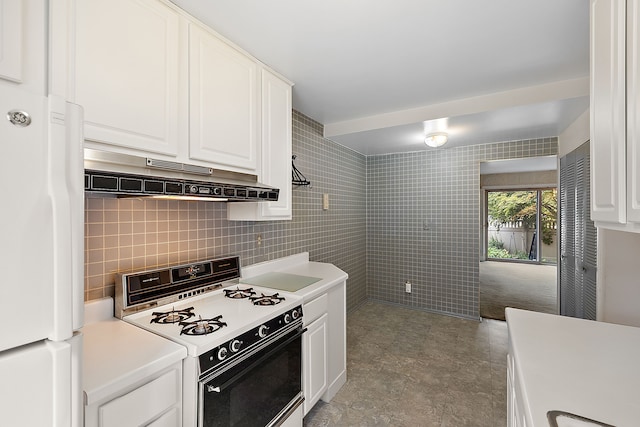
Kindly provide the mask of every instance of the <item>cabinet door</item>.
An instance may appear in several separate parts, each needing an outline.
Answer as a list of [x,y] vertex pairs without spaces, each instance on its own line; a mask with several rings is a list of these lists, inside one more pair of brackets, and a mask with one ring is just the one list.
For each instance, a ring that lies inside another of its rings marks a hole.
[[288,220],[292,218],[291,204],[292,200],[291,167],[292,142],[291,138],[292,122],[291,85],[272,73],[263,69],[261,73],[261,93],[262,115],[261,159],[258,175],[261,182],[279,189],[278,202],[241,203],[228,205],[228,219],[233,220],[248,220],[252,221],[271,220]]
[[101,406],[98,411],[100,427],[131,427],[145,425],[165,412],[169,412],[174,407],[180,407],[181,371],[177,368],[169,371],[136,389]]
[[180,417],[180,412],[177,408],[173,408],[159,418],[146,426],[149,427],[177,427],[181,425],[182,421]]
[[514,372],[513,371],[513,362],[510,354],[507,354],[507,362],[508,360],[507,372],[507,427],[516,427],[517,419],[515,409],[515,387],[513,381]]
[[625,99],[625,0],[591,0],[591,104],[590,108],[591,120],[591,157],[594,163],[591,185],[592,189],[592,220],[597,221],[606,221],[616,223],[626,223],[625,120],[626,108]]
[[306,415],[317,402],[327,388],[327,372],[328,368],[327,363],[327,313],[309,325],[303,339],[303,365],[304,381],[303,386],[305,399],[304,404],[304,414]]
[[23,23],[24,15],[22,2],[11,0],[0,0],[0,78],[17,82],[22,81],[22,62],[23,40]]
[[292,152],[291,130],[292,124],[291,85],[266,70],[262,70],[262,156],[260,180],[264,183],[280,189],[278,201],[261,204],[263,208],[263,216],[271,218],[291,219],[291,206],[292,186],[291,182]]
[[47,3],[40,0],[0,0],[0,78],[19,86],[23,90],[40,95],[46,95],[47,67]]
[[627,14],[627,116],[627,221],[640,223],[640,27],[640,0],[629,0]]
[[177,12],[156,0],[76,0],[72,2],[73,15],[70,24],[75,31],[71,56],[69,98],[85,108],[85,139],[105,144],[94,147],[135,154],[136,150],[176,156],[178,141],[186,139],[186,126],[180,123],[179,107],[181,87],[186,77],[181,70],[180,49],[186,47],[184,24]]
[[329,342],[328,340],[328,390],[322,395],[322,400],[326,402],[330,402],[347,380],[346,363],[346,282],[343,282],[331,288],[328,292],[328,317],[327,321]]
[[190,145],[189,158],[196,160],[210,162],[238,172],[255,173],[257,168],[259,128],[258,64],[250,58],[227,44],[210,32],[194,24],[190,24],[189,58],[190,106]]

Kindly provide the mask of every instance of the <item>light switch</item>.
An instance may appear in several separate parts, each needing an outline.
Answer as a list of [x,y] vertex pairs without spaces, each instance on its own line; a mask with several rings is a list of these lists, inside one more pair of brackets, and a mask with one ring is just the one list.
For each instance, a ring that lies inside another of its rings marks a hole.
[[323,210],[329,210],[329,195],[328,193],[324,193],[323,196],[323,203],[322,201]]

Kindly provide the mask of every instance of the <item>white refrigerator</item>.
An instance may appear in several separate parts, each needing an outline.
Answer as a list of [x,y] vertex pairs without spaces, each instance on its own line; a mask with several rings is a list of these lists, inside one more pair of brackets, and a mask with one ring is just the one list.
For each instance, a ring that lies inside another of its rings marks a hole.
[[0,426],[82,426],[81,360],[82,350],[82,337],[79,331],[83,323],[84,215],[82,133],[82,109],[57,97],[36,95],[9,84],[0,84],[0,237],[0,295],[2,319],[0,323]]

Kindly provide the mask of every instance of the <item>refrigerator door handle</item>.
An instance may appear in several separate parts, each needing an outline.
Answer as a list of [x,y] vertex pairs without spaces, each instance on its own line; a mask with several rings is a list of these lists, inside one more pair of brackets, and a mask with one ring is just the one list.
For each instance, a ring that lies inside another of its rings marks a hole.
[[70,218],[71,222],[71,248],[73,317],[73,330],[79,330],[84,324],[84,202],[84,177],[83,144],[84,140],[83,129],[83,108],[79,105],[66,102],[66,119],[67,143],[69,147],[70,155],[68,159],[67,178],[72,209]]
[[48,162],[49,193],[52,209],[54,252],[54,274],[53,278],[54,294],[54,322],[49,340],[57,341],[69,339],[74,331],[81,327],[83,322],[83,304],[84,282],[83,278],[84,260],[84,205],[82,133],[82,107],[67,102],[60,97],[51,94],[48,98],[50,116],[49,120],[48,151],[49,155]]

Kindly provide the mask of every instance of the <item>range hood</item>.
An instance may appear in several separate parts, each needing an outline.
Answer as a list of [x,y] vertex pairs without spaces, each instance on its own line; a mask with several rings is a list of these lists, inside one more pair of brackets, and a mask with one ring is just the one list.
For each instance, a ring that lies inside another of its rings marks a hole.
[[122,197],[149,197],[171,199],[221,201],[237,202],[278,201],[279,189],[261,184],[256,180],[258,176],[175,162],[84,148],[84,157],[85,179],[84,186],[86,193],[106,194]]

